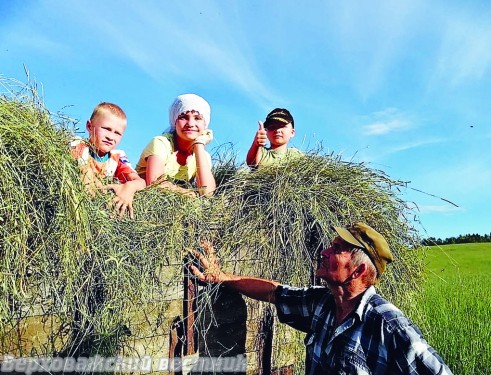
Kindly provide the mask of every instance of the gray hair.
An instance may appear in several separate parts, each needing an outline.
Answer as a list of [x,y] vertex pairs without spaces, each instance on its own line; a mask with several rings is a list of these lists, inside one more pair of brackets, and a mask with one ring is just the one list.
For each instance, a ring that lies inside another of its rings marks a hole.
[[377,270],[374,264],[370,258],[363,249],[359,248],[353,248],[351,252],[352,255],[350,263],[353,267],[357,267],[362,264],[366,264],[367,268],[367,272],[362,280],[368,285],[372,285],[376,284],[378,275]]

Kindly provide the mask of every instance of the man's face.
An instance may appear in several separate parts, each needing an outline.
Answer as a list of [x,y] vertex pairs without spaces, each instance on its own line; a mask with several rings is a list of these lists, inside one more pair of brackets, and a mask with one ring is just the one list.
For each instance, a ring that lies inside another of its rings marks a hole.
[[324,280],[331,285],[340,285],[348,279],[356,268],[350,265],[350,261],[352,256],[352,251],[353,245],[348,243],[338,236],[334,239],[329,247],[321,251],[321,259],[317,270],[316,275]]
[[108,111],[102,111],[91,120],[88,120],[86,125],[89,136],[89,140],[95,147],[99,155],[102,156],[116,147],[121,140],[126,128],[127,120],[117,116]]
[[295,129],[293,128],[291,123],[286,124],[282,123],[274,123],[269,125],[266,129],[268,139],[272,147],[278,147],[283,145],[288,144],[289,140],[293,137],[295,133]]

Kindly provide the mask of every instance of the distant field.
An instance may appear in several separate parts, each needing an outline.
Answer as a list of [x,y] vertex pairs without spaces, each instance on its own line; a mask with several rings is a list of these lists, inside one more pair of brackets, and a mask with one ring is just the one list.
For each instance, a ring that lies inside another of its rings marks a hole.
[[[491,243],[475,243],[471,244],[461,244],[438,246],[430,247],[426,254],[428,277],[437,276],[445,277],[449,275],[453,276],[457,273],[465,276],[478,275],[484,274],[489,275],[491,270]],[[435,273],[433,276],[431,272]]]
[[461,244],[430,247],[426,252],[425,259],[427,263],[423,292],[414,310],[410,312],[411,317],[422,329],[429,343],[435,347],[455,374],[463,375],[472,374],[491,374],[491,242],[476,244]]

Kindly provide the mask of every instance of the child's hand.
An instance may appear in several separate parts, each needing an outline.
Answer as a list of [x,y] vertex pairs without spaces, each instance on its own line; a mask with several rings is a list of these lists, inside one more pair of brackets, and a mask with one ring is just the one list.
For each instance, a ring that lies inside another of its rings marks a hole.
[[116,195],[113,200],[114,205],[114,209],[118,215],[118,218],[121,219],[127,211],[131,219],[134,219],[134,213],[132,205],[133,199],[136,191],[132,185],[128,183],[122,184],[109,184],[105,186],[106,189],[114,191],[115,195]]
[[193,141],[193,145],[196,144],[201,144],[206,145],[212,141],[213,139],[213,131],[210,129],[206,129]]
[[184,190],[180,191],[183,195],[188,197],[195,198],[199,196],[199,194],[195,191],[187,189],[182,189]]
[[266,146],[267,142],[267,133],[264,127],[263,122],[259,121],[258,120],[259,128],[259,129],[256,134],[255,138],[255,142],[257,146],[262,147]]

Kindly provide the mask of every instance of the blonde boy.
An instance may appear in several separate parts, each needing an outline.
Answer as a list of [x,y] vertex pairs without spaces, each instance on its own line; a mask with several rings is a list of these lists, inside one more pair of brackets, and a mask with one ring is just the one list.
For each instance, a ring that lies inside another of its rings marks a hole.
[[[132,167],[123,150],[114,150],[121,140],[127,125],[126,113],[117,105],[112,103],[102,102],[96,106],[90,118],[85,125],[89,135],[89,140],[76,139],[71,142],[71,153],[78,162],[83,180],[90,192],[96,189],[112,190],[116,195],[113,201],[117,212],[121,218],[128,211],[130,218],[134,217],[132,204],[135,192],[145,188],[145,182]],[[102,181],[109,179],[113,182],[118,182],[104,185]]]
[[[251,167],[268,166],[276,164],[281,160],[292,157],[302,155],[302,152],[294,148],[288,148],[288,144],[291,138],[295,136],[294,120],[291,114],[287,109],[281,108],[276,108],[267,115],[264,125],[261,121],[258,122],[259,128],[252,144],[247,154],[246,161],[247,165]],[[266,148],[268,139],[270,143],[270,147]]]

